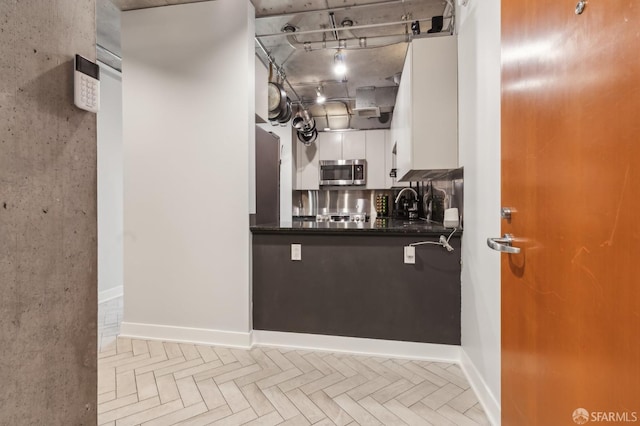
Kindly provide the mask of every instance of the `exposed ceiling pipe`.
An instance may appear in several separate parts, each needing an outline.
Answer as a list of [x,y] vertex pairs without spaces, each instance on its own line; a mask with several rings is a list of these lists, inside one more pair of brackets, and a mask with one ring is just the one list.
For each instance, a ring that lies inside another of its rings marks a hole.
[[295,87],[316,87],[320,85],[324,86],[336,84],[335,85],[343,84],[347,83],[345,82],[346,81],[333,79],[334,80],[322,80],[311,82],[312,81],[306,82],[297,82],[293,83]]
[[[343,97],[336,97],[332,98],[328,98],[323,102],[323,106],[324,104],[337,103],[341,103],[346,105],[350,102],[355,102],[357,98]],[[302,106],[306,105],[305,109],[313,106],[317,104],[318,103],[314,100],[310,100],[306,101],[299,102]]]
[[[296,35],[313,34],[337,31],[349,31],[361,29],[385,27],[385,26],[404,25],[408,24],[409,22],[405,20],[397,21],[380,23],[359,25],[349,27],[327,28],[314,30],[296,31]],[[257,38],[278,37],[291,35],[289,32],[280,32],[276,33],[255,35]],[[422,22],[431,22],[431,17],[428,18],[416,19],[411,18],[411,22],[419,21]],[[452,16],[445,16],[444,19],[448,19]]]
[[362,9],[370,7],[377,7],[391,5],[403,4],[413,1],[411,0],[393,0],[389,1],[386,1],[347,6],[338,7],[322,9],[314,9],[296,12],[282,13],[281,14],[265,15],[255,19],[258,20],[291,16],[320,13],[327,12],[337,12],[341,11]]
[[[297,39],[295,35],[289,34],[287,38],[288,43],[294,48],[299,49],[303,49],[308,52],[317,50],[328,49],[336,49],[341,48],[346,50],[363,49],[384,47],[400,43],[410,42],[410,34],[402,34],[386,36],[362,37],[355,37],[347,39],[341,39],[338,41],[330,41],[302,42]],[[340,40],[346,43],[346,47],[340,47]],[[365,46],[362,48],[361,39],[366,39]]]
[[[337,44],[336,48],[347,49],[345,46],[340,46],[340,40],[350,40],[357,39],[361,48],[367,47],[366,37],[357,37],[351,32],[350,27],[353,26],[353,21],[346,19],[339,24],[342,28],[342,39],[338,39],[338,33],[333,30],[333,36]],[[294,38],[287,37],[290,46],[296,49],[301,48],[303,42],[299,42],[295,37],[296,27],[292,25],[285,25],[282,31],[291,35]],[[334,30],[336,27],[336,22],[332,12],[330,17],[331,24]],[[326,48],[327,44],[326,33],[323,33],[321,43]],[[318,49],[309,48],[309,51]],[[345,22],[349,22],[346,25]],[[375,47],[381,47],[380,45]]]

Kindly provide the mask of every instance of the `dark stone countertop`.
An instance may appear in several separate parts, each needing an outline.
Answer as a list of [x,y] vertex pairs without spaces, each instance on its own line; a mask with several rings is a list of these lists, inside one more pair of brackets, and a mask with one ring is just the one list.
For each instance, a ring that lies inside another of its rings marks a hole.
[[[329,234],[334,235],[338,234],[351,235],[401,235],[416,234],[428,236],[436,236],[443,235],[448,236],[454,230],[451,228],[446,228],[439,224],[435,223],[430,223],[421,220],[417,221],[412,221],[392,219],[379,220],[362,223],[350,222],[334,222],[298,221],[284,221],[279,224],[262,224],[249,227],[251,232],[257,234]],[[452,235],[459,238],[463,231],[459,229]]]

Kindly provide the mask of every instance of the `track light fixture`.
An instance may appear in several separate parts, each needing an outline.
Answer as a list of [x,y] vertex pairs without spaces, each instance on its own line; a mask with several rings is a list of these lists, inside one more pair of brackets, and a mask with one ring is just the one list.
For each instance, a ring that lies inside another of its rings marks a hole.
[[343,49],[338,49],[334,56],[334,71],[336,75],[343,76],[346,74],[347,69],[345,61],[345,56],[342,50]]
[[316,103],[321,104],[322,104],[326,101],[326,97],[324,94],[321,86],[318,86],[316,90]]

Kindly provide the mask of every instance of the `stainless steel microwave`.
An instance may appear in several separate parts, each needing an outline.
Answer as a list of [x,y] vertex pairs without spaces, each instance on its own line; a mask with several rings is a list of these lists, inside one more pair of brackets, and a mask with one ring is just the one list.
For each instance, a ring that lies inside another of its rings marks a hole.
[[362,186],[366,184],[366,160],[362,159],[358,160],[336,160],[328,161],[324,160],[319,162],[319,169],[320,179],[319,184],[322,186]]

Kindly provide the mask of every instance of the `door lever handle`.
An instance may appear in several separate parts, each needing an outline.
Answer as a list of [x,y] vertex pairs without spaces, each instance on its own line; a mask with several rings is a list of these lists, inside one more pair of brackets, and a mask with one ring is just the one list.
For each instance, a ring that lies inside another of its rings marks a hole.
[[512,234],[506,234],[501,238],[487,238],[487,245],[492,249],[501,252],[512,254],[516,254],[520,253],[520,248],[514,247],[512,245],[514,239]]

